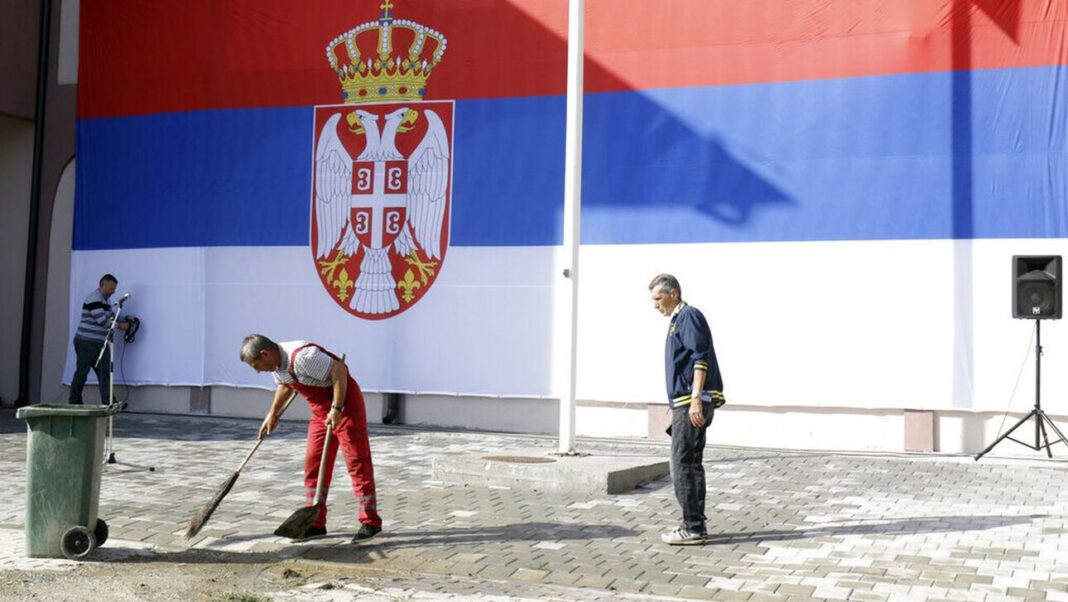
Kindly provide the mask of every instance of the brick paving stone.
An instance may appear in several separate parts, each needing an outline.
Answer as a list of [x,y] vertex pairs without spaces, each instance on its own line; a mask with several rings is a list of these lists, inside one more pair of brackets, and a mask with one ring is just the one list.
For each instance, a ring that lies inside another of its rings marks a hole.
[[956,590],[958,586],[951,581],[932,581],[932,587],[936,587],[948,590]]
[[717,596],[717,592],[711,589],[697,586],[688,585],[682,587],[679,591],[678,595],[681,598],[692,600],[723,600],[723,597]]
[[449,559],[458,563],[477,563],[482,562],[486,558],[486,554],[464,552],[452,555]]
[[853,592],[850,598],[851,601],[864,602],[881,602],[889,599],[889,595],[884,593],[866,592]]
[[[1007,596],[1029,601],[1036,600],[1045,600],[1047,596],[1043,588],[1035,588],[1031,589],[1025,588],[1007,588],[1006,593]],[[1062,588],[1055,591],[1064,591]]]
[[969,592],[980,593],[990,596],[995,596],[1003,594],[1006,590],[1005,588],[998,587],[991,585],[977,583],[972,585],[968,589]]
[[539,582],[544,580],[549,573],[548,571],[535,569],[519,568],[512,576],[511,578],[524,581],[528,581]]
[[714,594],[712,599],[733,602],[744,602],[750,600],[753,594],[746,592],[719,590],[712,590]]
[[782,595],[790,595],[811,596],[816,588],[809,586],[799,585],[786,583],[781,585],[777,588],[775,593]]
[[824,586],[815,588],[812,595],[817,598],[837,600],[839,599],[846,600],[850,599],[852,590],[842,587]]
[[784,596],[762,593],[752,593],[748,599],[751,602],[784,602],[787,598]]
[[450,574],[472,576],[479,571],[482,565],[471,562],[458,562],[452,565],[448,572]]
[[549,571],[542,581],[560,585],[574,585],[582,576],[572,573],[564,573]]
[[419,570],[427,572],[442,574],[450,574],[454,563],[443,560],[434,560],[427,562],[423,562],[418,565]]
[[612,581],[609,586],[609,589],[616,591],[627,593],[639,593],[649,587],[649,583],[623,578],[617,578]]
[[762,581],[754,581],[756,580],[746,582],[744,589],[755,593],[774,594],[776,589],[782,584],[772,582]]
[[873,589],[874,583],[861,581],[839,580],[837,584],[841,587],[853,590],[864,591]]
[[[1068,467],[1062,462],[941,457],[818,453],[709,447],[707,454],[711,542],[704,546],[665,546],[658,537],[678,520],[678,506],[666,478],[624,495],[584,497],[502,488],[450,485],[433,480],[430,466],[434,455],[499,453],[513,446],[554,448],[555,441],[545,438],[372,426],[371,437],[385,531],[364,550],[355,552],[345,537],[297,546],[269,534],[302,503],[303,423],[287,421],[259,451],[199,537],[187,543],[182,536],[186,522],[245,454],[258,421],[122,414],[116,421],[116,448],[125,462],[156,465],[156,473],[107,467],[101,484],[100,513],[110,527],[115,552],[138,541],[149,554],[191,549],[343,563],[358,562],[383,570],[500,581],[496,587],[521,589],[574,579],[570,591],[611,597],[612,590],[652,596],[654,589],[719,594],[725,599],[841,598],[844,590],[854,599],[919,598],[960,600],[1057,598],[1068,586]],[[0,538],[20,539],[24,513],[25,425],[0,409],[0,466],[7,486],[0,491]],[[355,504],[346,487],[331,495],[330,533],[352,533]],[[580,445],[595,453],[667,455],[665,445],[581,440]],[[0,573],[28,561],[0,546]],[[793,587],[808,587],[807,593],[779,594]],[[345,478],[339,464],[334,478]]]
[[642,592],[653,595],[677,598],[681,596],[682,587],[673,584],[657,583],[651,583]]
[[997,576],[989,575],[974,575],[969,574],[965,575],[958,575],[954,580],[955,583],[961,584],[965,587],[969,587],[973,584],[992,584]]
[[672,585],[677,587],[690,586],[698,586],[702,587],[706,585],[709,580],[707,576],[698,574],[679,574],[672,577],[669,582]]
[[611,582],[612,578],[606,577],[611,569],[609,567],[602,565],[596,565],[581,563],[574,565],[573,572],[581,574],[585,576],[606,579]]
[[607,589],[615,579],[593,575],[583,574],[576,572],[577,578],[572,584],[579,587],[598,589]]
[[483,579],[500,580],[509,579],[518,569],[503,567],[486,567],[477,572],[476,576]]

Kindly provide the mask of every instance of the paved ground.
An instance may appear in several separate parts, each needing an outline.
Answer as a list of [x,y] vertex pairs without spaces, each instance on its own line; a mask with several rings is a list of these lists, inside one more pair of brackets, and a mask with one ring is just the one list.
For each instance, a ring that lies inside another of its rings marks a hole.
[[[22,557],[26,431],[11,411],[0,411],[0,574],[38,575],[51,570],[86,570],[84,566],[186,563],[194,573],[198,563],[283,564],[323,575],[359,567],[367,578],[305,583],[301,588],[278,587],[274,599],[417,599],[429,595],[466,598],[588,600],[634,598],[751,600],[820,599],[881,600],[1068,600],[1068,463],[1061,460],[1020,460],[856,455],[710,447],[706,455],[711,541],[700,547],[668,547],[659,542],[659,533],[673,526],[679,514],[667,478],[627,494],[590,499],[503,488],[448,485],[431,480],[431,457],[443,454],[501,455],[513,446],[555,448],[555,439],[373,427],[371,440],[386,531],[372,543],[360,546],[348,544],[355,527],[353,498],[339,466],[328,537],[297,545],[270,535],[274,528],[302,504],[303,425],[290,422],[264,443],[202,533],[189,543],[183,537],[187,523],[252,447],[257,421],[122,414],[115,419],[117,464],[106,466],[101,485],[100,514],[110,526],[111,539],[86,563]],[[611,454],[668,454],[665,445],[580,441],[580,451]],[[151,473],[127,464],[156,467]]]

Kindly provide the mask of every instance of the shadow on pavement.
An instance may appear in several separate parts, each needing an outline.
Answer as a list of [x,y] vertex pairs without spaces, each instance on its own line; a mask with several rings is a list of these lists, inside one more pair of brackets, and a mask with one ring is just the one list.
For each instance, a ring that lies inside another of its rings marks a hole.
[[[115,416],[113,422],[114,431],[116,439],[155,439],[173,441],[247,441],[251,444],[255,442],[261,419],[218,416],[198,416],[132,413],[124,411]],[[299,419],[283,419],[271,437],[277,439],[302,439],[306,438],[307,420]],[[3,407],[0,411],[0,434],[25,434],[27,430],[26,421],[15,418],[15,410]],[[416,429],[371,423],[368,431],[372,437],[410,436]]]
[[876,519],[866,523],[845,525],[836,525],[797,530],[775,530],[729,533],[710,533],[706,541],[707,545],[754,543],[773,541],[783,541],[834,536],[875,535],[899,535],[929,533],[975,531],[1029,523],[1033,520],[1049,517],[1046,515],[998,516],[956,516],[920,517],[885,521]]
[[[338,533],[297,544],[291,544],[274,551],[245,552],[200,548],[146,555],[137,554],[121,555],[114,560],[118,563],[188,563],[193,564],[226,563],[243,564],[272,563],[292,559],[322,560],[334,562],[359,562],[369,557],[379,558],[394,551],[412,548],[417,549],[465,544],[499,544],[513,542],[574,541],[601,539],[612,539],[638,536],[638,531],[615,525],[581,524],[559,524],[534,522],[494,526],[428,530],[405,529],[385,532],[374,540],[358,545],[348,543],[353,533]],[[261,534],[242,537],[227,538],[219,543],[232,544],[268,537]]]

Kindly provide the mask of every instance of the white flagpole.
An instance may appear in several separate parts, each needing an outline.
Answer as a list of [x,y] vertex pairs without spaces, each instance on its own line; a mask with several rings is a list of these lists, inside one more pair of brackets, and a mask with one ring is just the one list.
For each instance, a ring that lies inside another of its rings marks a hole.
[[558,326],[562,331],[557,350],[560,397],[559,454],[573,454],[575,450],[577,321],[580,235],[583,109],[584,8],[584,0],[569,0],[568,29],[566,122],[563,227],[563,262],[561,295],[566,297],[558,307],[566,307],[563,324]]

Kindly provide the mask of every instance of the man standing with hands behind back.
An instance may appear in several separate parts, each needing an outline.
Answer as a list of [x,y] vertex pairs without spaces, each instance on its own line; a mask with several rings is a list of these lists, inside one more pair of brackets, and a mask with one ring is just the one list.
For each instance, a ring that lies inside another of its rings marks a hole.
[[690,545],[703,543],[707,536],[705,510],[706,485],[703,458],[707,429],[711,422],[716,408],[724,404],[723,385],[709,327],[703,313],[681,300],[681,288],[677,279],[669,274],[659,274],[648,286],[655,308],[663,315],[671,318],[665,348],[667,394],[672,417],[668,432],[671,437],[671,474],[676,497],[682,509],[683,520],[680,526],[662,535],[661,540],[670,545]]

